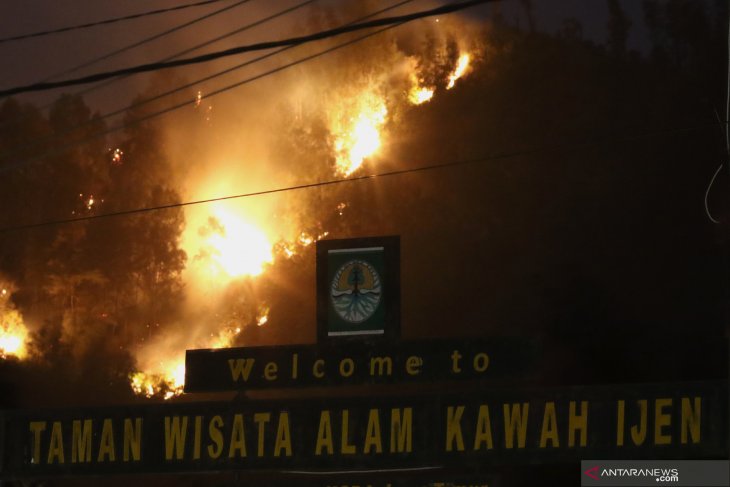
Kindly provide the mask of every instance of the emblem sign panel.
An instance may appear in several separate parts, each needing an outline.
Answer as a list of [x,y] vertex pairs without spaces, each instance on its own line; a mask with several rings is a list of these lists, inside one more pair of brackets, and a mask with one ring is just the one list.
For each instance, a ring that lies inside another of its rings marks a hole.
[[399,334],[399,237],[372,237],[346,240],[323,240],[317,242],[318,338],[321,342],[350,337],[377,339],[397,339]]

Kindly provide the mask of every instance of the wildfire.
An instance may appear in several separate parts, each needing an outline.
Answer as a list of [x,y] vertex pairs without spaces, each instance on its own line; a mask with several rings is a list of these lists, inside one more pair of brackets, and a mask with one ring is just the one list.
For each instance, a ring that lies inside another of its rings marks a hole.
[[137,372],[130,375],[130,384],[132,389],[135,394],[144,396],[150,398],[158,394],[162,394],[162,397],[166,400],[183,393],[185,374],[185,367],[184,360],[176,360],[178,361],[160,362],[156,372],[147,373],[145,372]]
[[361,166],[365,158],[372,156],[381,146],[381,130],[386,121],[388,112],[384,98],[371,89],[338,105],[330,114],[330,125],[334,140],[336,174],[344,176],[349,176]]
[[249,224],[236,215],[220,207],[215,209],[214,216],[211,220],[213,230],[202,245],[204,247],[211,259],[211,273],[216,274],[222,272],[233,278],[245,276],[256,276],[262,273],[265,266],[273,261],[272,245],[261,230]]
[[468,53],[460,55],[457,64],[453,72],[449,75],[448,79],[448,83],[445,89],[450,89],[454,87],[457,80],[463,76],[466,72],[469,66],[471,60],[471,56]]
[[[0,358],[5,359],[11,355],[19,359],[25,359],[28,355],[27,343],[29,338],[28,331],[19,312],[13,309],[5,310],[0,306]],[[7,295],[7,291],[4,289],[3,297]]]

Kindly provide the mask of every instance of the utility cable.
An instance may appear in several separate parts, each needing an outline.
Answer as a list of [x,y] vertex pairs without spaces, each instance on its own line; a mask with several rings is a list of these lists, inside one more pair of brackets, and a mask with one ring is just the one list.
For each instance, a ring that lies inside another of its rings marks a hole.
[[[7,163],[0,167],[0,173],[6,172],[15,168],[35,162],[52,154],[56,154],[85,142],[107,135],[174,111],[189,106],[190,102],[186,101],[123,123],[95,133],[82,140],[71,142],[56,148],[52,151],[47,151],[27,159],[13,163]],[[232,84],[200,96],[200,100],[211,98],[225,92],[287,69],[320,57],[335,51],[354,44],[403,24],[402,23],[388,26],[315,53]],[[272,55],[276,53],[268,53]]]
[[[711,179],[705,192],[704,199],[704,203],[706,214],[712,223],[719,225],[720,221],[714,218],[710,210],[708,201],[709,195],[716,178],[722,169],[723,165],[727,164],[728,170],[730,173],[730,127],[728,124],[730,120],[730,11],[728,17],[728,42],[727,46],[728,50],[727,69],[727,83],[726,106],[726,113],[724,125],[725,139],[725,152],[726,150],[725,160],[721,161]],[[719,120],[719,116],[716,109],[716,114]]]
[[240,0],[237,2],[227,6],[169,29],[149,37],[120,48],[75,66],[49,76],[48,76],[36,85],[42,85],[54,78],[64,75],[72,73],[122,53],[153,41],[186,28],[197,23],[235,8],[250,1],[251,0]]
[[[80,129],[123,113],[143,106],[184,90],[232,72],[281,53],[287,50],[297,47],[297,45],[292,45],[260,56],[237,65],[166,91],[148,98],[135,102],[129,105],[93,118],[69,129],[59,134],[52,134],[40,140],[36,140],[34,144],[48,142],[54,139],[63,138]],[[412,2],[414,0],[404,0],[344,24],[349,25],[360,22],[397,8]],[[26,144],[16,148],[14,152],[3,156],[9,159],[19,154],[24,149],[30,148],[31,144]],[[88,138],[74,143],[74,145],[111,133],[107,132],[93,134]],[[274,16],[270,16],[247,26],[259,24]],[[121,130],[126,124],[113,128],[113,131]],[[175,108],[181,108],[189,103],[182,103]],[[283,15],[283,11],[273,15]],[[300,5],[316,0],[309,0]],[[68,143],[61,149],[68,148]],[[7,168],[0,167],[0,172]]]
[[273,194],[363,181],[450,168],[470,166],[501,160],[511,159],[550,152],[557,152],[579,148],[586,149],[600,149],[609,145],[613,147],[619,143],[629,143],[641,140],[707,129],[710,125],[713,129],[717,124],[713,123],[694,126],[652,131],[609,141],[554,144],[537,148],[519,150],[494,154],[468,159],[435,163],[427,165],[345,178],[334,179],[238,194],[184,202],[179,202],[156,206],[144,207],[86,216],[10,226],[0,229],[0,234],[24,230],[116,217],[126,216],[236,199],[254,197]]
[[496,0],[469,0],[407,15],[379,19],[323,31],[317,33],[275,41],[270,41],[246,45],[189,58],[171,61],[145,64],[117,70],[98,73],[83,77],[54,82],[45,82],[11,88],[0,91],[0,97],[5,97],[16,94],[34,91],[43,91],[63,87],[90,83],[128,74],[134,74],[202,63],[243,53],[311,42],[325,39],[360,30],[383,26],[390,26],[432,16],[450,13]]
[[[168,56],[157,62],[163,62],[175,59],[181,56],[210,45],[214,43],[258,26],[299,9],[318,0],[307,0],[283,10],[237,29],[204,42],[198,44]],[[126,75],[119,77],[110,79],[106,81],[84,89],[76,93],[78,95],[83,95],[101,89],[121,80],[126,78],[132,75]]]
[[0,38],[0,43],[15,41],[61,33],[115,23],[169,12],[182,10],[194,7],[202,6],[222,1],[220,0],[205,0],[192,3],[167,8],[148,11],[135,14],[88,23],[64,27],[54,29],[19,35],[4,38]]

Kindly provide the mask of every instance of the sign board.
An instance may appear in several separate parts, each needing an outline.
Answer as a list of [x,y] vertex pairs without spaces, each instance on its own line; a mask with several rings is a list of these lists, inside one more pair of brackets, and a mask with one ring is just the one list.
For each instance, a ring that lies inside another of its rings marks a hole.
[[497,465],[517,465],[577,461],[587,458],[620,459],[710,459],[727,457],[727,381],[711,382],[642,384],[546,389],[508,389],[476,390],[472,393],[399,397],[364,397],[213,403],[182,403],[91,409],[4,412],[1,423],[4,432],[0,458],[0,478],[89,474],[242,470],[257,472],[400,470],[437,467],[465,472]]
[[321,240],[317,242],[317,300],[318,340],[321,344],[326,341],[344,339],[355,337],[379,340],[394,340],[399,337],[400,327],[399,321],[400,307],[399,236],[337,240]]
[[508,378],[523,378],[536,370],[540,360],[540,347],[537,340],[512,337],[495,337],[490,339],[428,340],[398,342],[347,341],[341,344],[292,346],[251,347],[191,350],[186,351],[185,392],[208,392],[252,389],[371,384],[416,383],[468,380],[490,380]]

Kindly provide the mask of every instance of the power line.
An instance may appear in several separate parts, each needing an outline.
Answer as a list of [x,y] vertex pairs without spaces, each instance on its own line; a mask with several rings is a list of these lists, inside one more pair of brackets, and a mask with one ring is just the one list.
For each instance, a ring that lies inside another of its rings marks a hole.
[[448,5],[428,10],[406,15],[375,20],[318,32],[313,34],[285,39],[277,41],[270,41],[237,47],[190,58],[170,61],[145,64],[117,70],[98,73],[84,77],[54,82],[45,82],[16,87],[0,91],[0,97],[5,97],[16,94],[33,91],[43,91],[63,87],[90,83],[128,74],[134,74],[202,63],[247,52],[270,49],[286,46],[295,45],[321,40],[351,32],[375,27],[395,25],[426,17],[450,13],[495,0],[471,0],[464,2]]
[[[292,12],[318,0],[307,0],[283,10],[237,29],[204,42],[198,44],[161,59],[157,62],[165,62],[207,46],[236,34],[238,34],[254,27],[256,27],[281,16]],[[128,77],[129,75],[108,80],[104,83],[101,83],[75,93],[81,95],[103,88]]]
[[494,154],[468,159],[443,162],[403,169],[346,178],[333,179],[252,192],[198,200],[146,207],[74,218],[52,220],[35,223],[18,225],[0,228],[0,234],[23,230],[76,223],[107,218],[126,216],[224,201],[335,185],[422,172],[473,165],[549,152],[557,152],[579,148],[588,149],[602,148],[608,145],[612,147],[619,143],[626,143],[663,136],[702,130],[710,127],[715,128],[718,124],[713,122],[687,127],[680,127],[656,131],[652,131],[609,141],[569,143],[558,144],[536,148],[519,150]]
[[204,15],[149,37],[120,48],[75,66],[54,74],[47,77],[37,84],[43,84],[54,78],[64,75],[72,73],[127,51],[143,45],[168,35],[186,28],[197,23],[217,15],[235,8],[250,1],[251,0],[240,0],[240,1]]
[[[88,141],[116,132],[125,128],[134,126],[151,119],[180,109],[189,105],[191,103],[186,101],[160,110],[93,134],[85,138],[57,147],[52,151],[47,151],[32,158],[14,163],[0,166],[0,173],[37,161],[43,157],[58,153]],[[397,24],[380,29],[297,60],[216,90],[201,96],[201,100],[207,99],[241,86],[266,77],[289,68],[312,60],[379,34],[401,24]],[[273,56],[296,46],[292,45],[263,55],[217,73],[186,84],[118,110],[102,115],[98,120],[103,120],[121,113],[147,104],[200,83],[204,82]],[[367,15],[345,25],[350,25],[394,9],[413,1],[414,0],[402,0],[402,1]],[[70,133],[95,122],[96,118],[77,126],[65,133]],[[16,153],[27,146],[22,146]],[[43,140],[56,138],[52,136]],[[35,141],[34,146],[39,142]]]
[[192,3],[167,8],[148,11],[89,23],[70,26],[9,37],[4,38],[0,38],[0,43],[15,41],[61,33],[76,30],[84,29],[102,25],[106,25],[128,20],[136,19],[148,16],[156,15],[173,11],[177,11],[194,7],[202,6],[222,1],[220,0],[205,0]]
[[[249,24],[225,35],[196,45],[186,50],[179,52],[161,60],[165,61],[176,58],[178,56],[205,46],[229,36],[263,24],[269,21],[296,10],[317,0],[307,0],[296,5]],[[121,49],[127,50],[160,37],[167,34],[206,19],[247,2],[248,0],[243,0],[229,7],[211,13],[175,28],[161,33],[129,46]],[[103,120],[122,113],[127,110],[147,103],[151,100],[156,100],[180,90],[173,90],[173,91],[161,94],[146,100],[141,101],[128,106],[100,116],[99,119]],[[74,93],[76,95],[82,95],[110,85],[123,79],[131,75],[127,75],[108,80],[104,83],[87,88]],[[44,139],[49,140],[66,135],[72,131],[73,129],[57,135],[52,134]],[[89,125],[94,120],[91,120],[73,128],[76,129]],[[53,105],[53,101],[39,108],[43,110]],[[0,128],[16,123],[16,121],[0,124]],[[110,53],[96,60],[100,60],[115,54]]]

